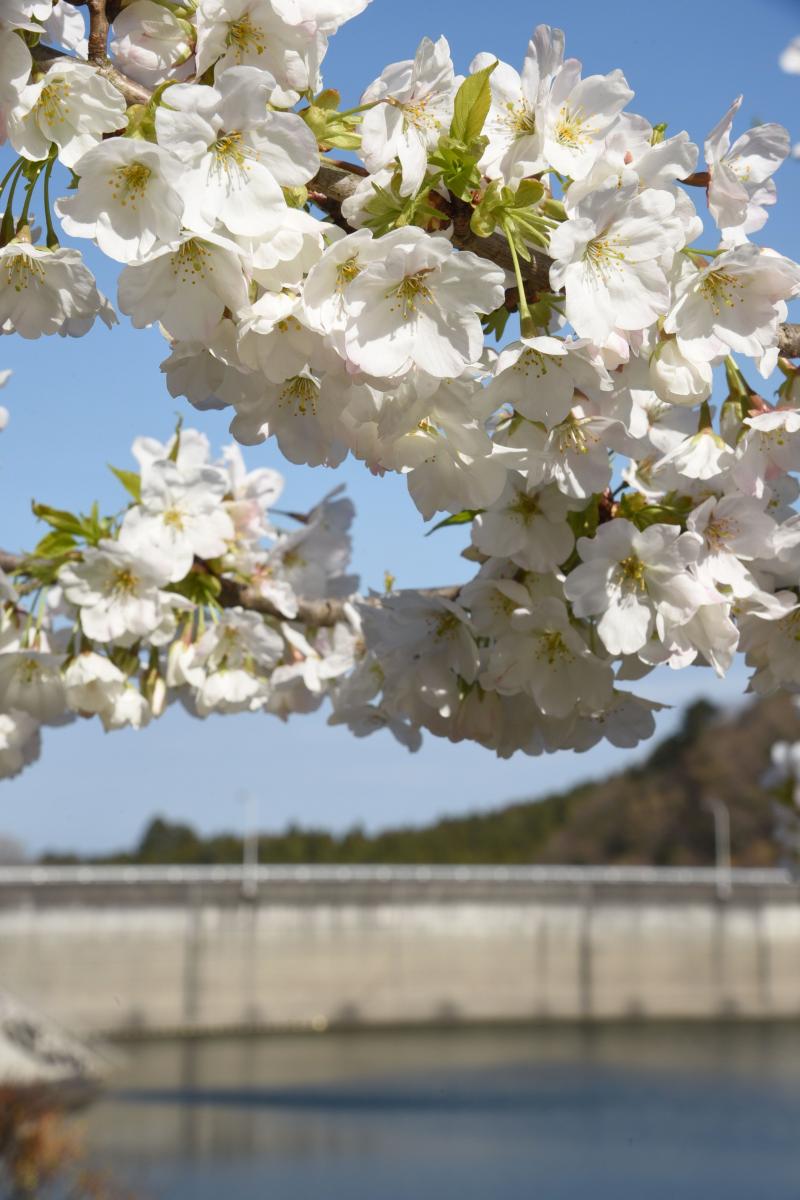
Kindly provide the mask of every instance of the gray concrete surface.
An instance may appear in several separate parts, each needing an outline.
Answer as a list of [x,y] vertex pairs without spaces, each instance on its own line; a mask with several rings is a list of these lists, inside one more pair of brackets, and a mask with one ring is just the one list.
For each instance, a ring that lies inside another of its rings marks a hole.
[[800,888],[780,871],[734,871],[729,883],[712,870],[547,867],[497,868],[262,868],[248,874],[237,868],[30,868],[0,868],[0,983],[76,1030],[110,1033],[213,1031],[390,1023],[658,1018],[786,1018],[800,1016]]

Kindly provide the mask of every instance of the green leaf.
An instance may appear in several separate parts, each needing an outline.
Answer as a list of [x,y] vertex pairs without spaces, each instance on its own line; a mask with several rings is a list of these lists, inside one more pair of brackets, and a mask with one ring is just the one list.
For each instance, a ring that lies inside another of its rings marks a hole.
[[114,665],[126,675],[130,677],[138,673],[141,665],[139,655],[135,647],[127,648],[115,646],[107,650],[107,656]]
[[139,503],[141,499],[141,478],[139,474],[135,472],[117,468],[113,466],[109,465],[109,469],[119,481],[136,503]]
[[466,78],[459,88],[454,101],[454,110],[450,130],[451,136],[467,145],[480,135],[489,112],[491,100],[490,76],[498,64],[496,61],[487,67]]
[[425,536],[429,536],[433,533],[440,529],[451,526],[457,526],[470,523],[476,516],[485,511],[484,509],[466,509],[449,516],[438,523],[432,528],[426,532]]
[[641,530],[657,523],[674,524],[684,526],[693,503],[690,498],[671,492],[656,503],[651,503],[640,493],[627,493],[621,497],[618,503],[618,514],[629,520]]
[[335,89],[329,88],[322,91],[315,97],[313,102],[315,106],[327,110],[337,110],[340,103],[340,93]]
[[37,518],[43,520],[57,530],[81,537],[84,531],[83,521],[74,514],[64,510],[60,510],[32,501],[32,511]]
[[184,579],[171,585],[166,589],[183,596],[187,599],[200,606],[204,606],[217,599],[222,589],[221,581],[214,575],[194,571],[190,571]]
[[386,189],[372,183],[374,195],[364,205],[367,216],[364,223],[378,237],[394,229],[412,225],[426,226],[431,222],[442,220],[444,214],[427,200],[435,179],[428,176],[418,192],[406,197],[399,193],[400,176],[396,174]]
[[173,462],[177,462],[180,450],[181,438],[181,433],[183,425],[183,417],[180,413],[177,417],[173,444],[168,456],[168,459]]
[[34,549],[34,555],[45,558],[56,558],[68,553],[76,547],[75,538],[70,534],[62,531],[52,530],[41,539]]
[[557,222],[544,215],[542,203],[544,195],[543,185],[537,179],[523,179],[515,190],[502,184],[499,180],[492,181],[485,191],[471,217],[470,224],[473,233],[479,237],[488,237],[499,229],[514,240],[514,246],[518,254],[528,262],[531,256],[527,246],[528,241],[545,249],[549,241],[549,231]]
[[482,182],[482,174],[477,165],[489,140],[479,136],[469,148],[449,137],[442,137],[434,153],[429,156],[429,164],[441,172],[442,181],[449,191],[462,200],[470,201],[474,193],[479,190]]
[[594,494],[584,509],[567,512],[567,521],[571,528],[576,540],[580,537],[594,537],[599,524],[599,506],[600,498],[599,494]]
[[494,336],[497,341],[501,339],[504,333],[506,325],[510,316],[509,310],[503,305],[491,313],[486,315],[481,319],[484,332],[486,336]]
[[342,114],[337,111],[339,97],[337,92],[330,90],[321,93],[310,106],[302,110],[298,114],[310,128],[317,139],[320,148],[357,149],[361,143],[361,137],[356,131],[360,118],[358,114]]

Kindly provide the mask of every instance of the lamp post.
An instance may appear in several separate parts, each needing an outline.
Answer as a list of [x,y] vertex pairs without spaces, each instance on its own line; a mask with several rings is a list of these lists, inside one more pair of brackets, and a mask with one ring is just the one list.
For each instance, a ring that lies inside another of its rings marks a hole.
[[239,798],[244,807],[243,855],[242,862],[242,893],[249,899],[254,899],[258,892],[258,885],[259,839],[257,826],[258,820],[258,800],[256,795],[249,791],[242,791]]
[[728,806],[722,801],[714,796],[704,800],[704,805],[712,814],[714,822],[716,879],[716,887],[717,895],[720,900],[729,900],[732,890],[730,834],[730,818]]

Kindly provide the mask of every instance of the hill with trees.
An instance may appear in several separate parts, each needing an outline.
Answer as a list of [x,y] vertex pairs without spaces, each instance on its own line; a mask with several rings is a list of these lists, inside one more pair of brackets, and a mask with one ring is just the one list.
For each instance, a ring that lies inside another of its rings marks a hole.
[[[370,834],[356,827],[338,836],[326,830],[291,826],[283,833],[265,833],[259,836],[259,860],[264,863],[367,863],[513,864],[534,863],[700,865],[714,862],[714,832],[706,800],[718,796],[730,811],[733,861],[740,866],[770,865],[780,856],[774,841],[770,799],[759,782],[774,741],[797,738],[800,716],[789,698],[781,694],[727,713],[702,700],[687,708],[678,732],[660,742],[646,759],[601,781],[590,782],[541,799],[517,801],[497,810],[442,818],[427,826],[392,828]],[[149,824],[135,850],[91,861],[130,864],[218,864],[242,862],[242,838],[230,832],[204,837],[190,827],[157,817]],[[44,862],[77,862],[77,856],[44,855]]]

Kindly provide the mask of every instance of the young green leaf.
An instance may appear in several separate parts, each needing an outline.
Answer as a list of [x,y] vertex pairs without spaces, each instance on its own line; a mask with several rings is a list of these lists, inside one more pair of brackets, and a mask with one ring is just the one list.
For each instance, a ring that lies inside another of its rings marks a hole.
[[459,88],[454,101],[454,109],[450,132],[451,136],[468,146],[476,138],[480,135],[489,112],[491,100],[490,76],[498,64],[496,61],[485,68],[466,78]]
[[109,465],[109,469],[119,481],[136,503],[139,503],[141,499],[141,478],[139,474],[135,472],[122,469]]
[[39,541],[34,550],[34,555],[45,558],[55,558],[67,554],[76,547],[76,542],[73,536],[67,532],[52,530]]
[[43,520],[54,529],[80,537],[84,533],[83,521],[74,514],[64,510],[59,510],[33,501],[32,510],[36,517]]
[[456,526],[470,523],[474,517],[486,510],[480,509],[466,509],[449,516],[438,523],[434,527],[427,531],[425,536],[429,536],[433,533],[440,529],[451,526]]

